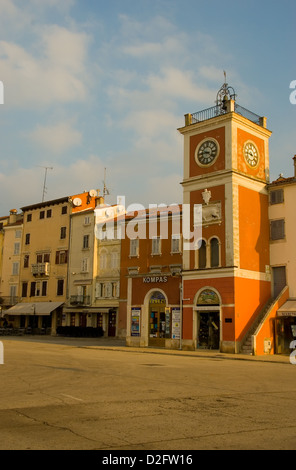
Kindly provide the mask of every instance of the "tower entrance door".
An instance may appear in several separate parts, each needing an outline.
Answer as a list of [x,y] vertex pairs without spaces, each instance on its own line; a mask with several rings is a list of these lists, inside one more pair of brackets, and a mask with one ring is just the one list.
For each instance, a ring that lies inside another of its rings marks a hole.
[[219,326],[220,322],[220,312],[210,311],[202,312],[204,311],[197,311],[197,348],[200,349],[219,349],[220,335],[220,330]]
[[197,318],[196,345],[197,349],[220,349],[220,300],[218,295],[214,290],[207,288],[201,291],[197,299],[197,304],[196,308],[197,314]]

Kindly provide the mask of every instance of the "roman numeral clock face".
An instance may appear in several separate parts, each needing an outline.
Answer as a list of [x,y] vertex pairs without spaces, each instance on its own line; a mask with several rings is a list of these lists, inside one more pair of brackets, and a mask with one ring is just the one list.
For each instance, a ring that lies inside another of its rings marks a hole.
[[249,141],[245,143],[244,148],[244,157],[246,162],[251,168],[255,168],[258,166],[259,160],[259,152],[257,148],[253,142]]
[[195,158],[198,165],[203,167],[212,165],[214,163],[218,156],[219,152],[219,145],[217,141],[213,139],[209,139],[202,141],[198,146],[195,153]]

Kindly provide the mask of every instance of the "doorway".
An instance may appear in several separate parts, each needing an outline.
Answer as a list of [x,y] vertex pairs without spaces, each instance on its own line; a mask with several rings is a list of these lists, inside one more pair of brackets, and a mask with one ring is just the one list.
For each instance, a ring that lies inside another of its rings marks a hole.
[[219,350],[220,344],[220,311],[204,311],[197,311],[197,348],[200,349],[208,349]]
[[112,310],[110,310],[108,316],[108,337],[115,337],[116,335],[116,311]]
[[159,291],[155,291],[151,296],[149,302],[149,346],[160,347],[165,347],[165,338],[170,336],[170,319],[168,314],[166,314],[166,300],[163,294]]

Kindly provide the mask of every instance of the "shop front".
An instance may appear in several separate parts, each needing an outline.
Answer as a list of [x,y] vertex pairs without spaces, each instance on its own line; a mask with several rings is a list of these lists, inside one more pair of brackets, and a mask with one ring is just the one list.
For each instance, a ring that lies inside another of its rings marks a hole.
[[62,320],[58,329],[58,333],[62,335],[75,336],[115,337],[117,333],[117,316],[118,318],[117,308],[105,308],[107,307],[96,308],[76,309],[68,307],[63,308],[63,315]]
[[40,334],[50,334],[55,335],[63,302],[40,302],[30,303],[20,302],[6,311],[5,315],[9,323],[12,323],[14,328],[23,330],[27,333]]
[[128,346],[154,347],[176,349],[180,348],[181,326],[180,299],[180,279],[166,276],[164,277],[152,278],[152,282],[147,283],[147,277],[143,278],[130,278],[129,281],[131,300],[130,308],[127,309],[127,335],[126,342]]
[[277,312],[277,315],[275,319],[275,354],[289,355],[294,348],[292,344],[296,339],[296,301],[292,300],[288,300]]

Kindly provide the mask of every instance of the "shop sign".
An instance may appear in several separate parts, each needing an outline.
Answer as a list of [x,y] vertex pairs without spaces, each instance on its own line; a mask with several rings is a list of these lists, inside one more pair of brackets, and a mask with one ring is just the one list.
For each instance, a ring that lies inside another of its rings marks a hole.
[[180,339],[180,329],[181,323],[180,308],[172,308],[172,339]]
[[143,283],[164,283],[168,282],[168,277],[166,276],[147,276],[143,278]]
[[286,311],[288,312],[277,312],[277,316],[280,317],[296,317],[296,312],[292,312]]
[[141,309],[139,308],[132,308],[131,323],[131,336],[140,336],[140,319]]

